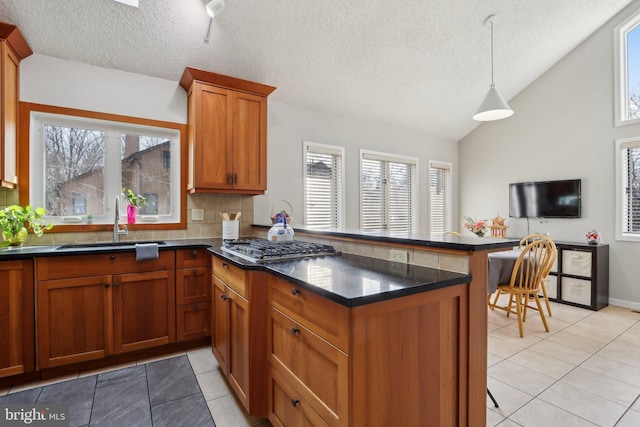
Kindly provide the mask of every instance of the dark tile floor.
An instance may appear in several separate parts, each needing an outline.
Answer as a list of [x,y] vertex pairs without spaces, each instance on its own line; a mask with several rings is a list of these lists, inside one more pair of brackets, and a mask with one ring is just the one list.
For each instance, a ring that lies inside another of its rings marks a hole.
[[69,406],[69,426],[133,426],[174,427],[183,426],[196,427],[215,426],[213,419],[187,356],[185,355],[72,380],[5,395],[0,397],[0,404],[60,404]]

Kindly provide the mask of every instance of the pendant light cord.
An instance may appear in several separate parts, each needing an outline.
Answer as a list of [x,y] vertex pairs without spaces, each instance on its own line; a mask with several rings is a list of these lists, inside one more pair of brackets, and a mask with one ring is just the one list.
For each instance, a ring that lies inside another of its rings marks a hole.
[[491,87],[495,87],[494,80],[494,56],[493,35],[493,19],[489,20],[490,25],[490,29],[491,47]]

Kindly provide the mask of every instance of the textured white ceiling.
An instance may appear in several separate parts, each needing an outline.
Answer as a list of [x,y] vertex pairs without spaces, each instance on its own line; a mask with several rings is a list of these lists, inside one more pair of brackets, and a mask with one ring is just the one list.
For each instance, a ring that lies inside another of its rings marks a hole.
[[226,9],[214,20],[209,43],[204,41],[210,23],[201,0],[140,0],[138,9],[110,0],[0,0],[0,20],[18,25],[35,53],[177,81],[186,66],[201,68],[278,87],[269,99],[328,112],[366,118],[429,132],[435,136],[456,142],[478,125],[471,118],[487,91],[490,81],[490,30],[482,23],[489,14],[497,14],[494,30],[496,87],[506,99],[510,99],[583,41],[633,0],[395,0],[226,0]]

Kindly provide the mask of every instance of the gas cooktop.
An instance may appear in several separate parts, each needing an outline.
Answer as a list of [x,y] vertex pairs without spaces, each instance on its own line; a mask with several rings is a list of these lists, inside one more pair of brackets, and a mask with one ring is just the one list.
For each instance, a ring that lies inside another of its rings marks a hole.
[[334,246],[315,243],[298,241],[293,241],[271,242],[266,239],[257,238],[252,239],[228,241],[224,241],[221,250],[226,253],[237,256],[252,262],[265,262],[324,256],[332,256],[338,254],[333,247]]

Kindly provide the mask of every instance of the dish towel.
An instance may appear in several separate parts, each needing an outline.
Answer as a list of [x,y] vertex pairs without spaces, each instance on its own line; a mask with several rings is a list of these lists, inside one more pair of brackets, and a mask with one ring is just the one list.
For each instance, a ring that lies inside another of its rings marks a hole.
[[135,244],[136,256],[136,261],[142,261],[146,260],[159,259],[158,247],[158,243],[147,243],[145,244]]

